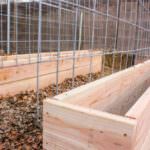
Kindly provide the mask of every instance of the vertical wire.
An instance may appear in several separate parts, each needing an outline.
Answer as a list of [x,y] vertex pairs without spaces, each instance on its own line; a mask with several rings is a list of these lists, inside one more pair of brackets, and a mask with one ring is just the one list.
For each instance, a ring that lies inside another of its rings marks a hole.
[[[134,54],[134,48],[132,47],[132,43],[133,43],[132,39],[134,32],[133,31],[135,30],[132,30],[131,33],[132,33],[130,37],[130,47],[131,45],[130,50],[130,66],[133,66],[134,64],[134,59],[135,61]],[[132,24],[132,1],[131,3],[131,10],[130,13],[131,11],[130,16],[131,19],[129,20]],[[132,28],[136,26],[135,25],[133,26],[132,27]]]
[[7,0],[7,54],[10,54],[10,0]]
[[119,21],[120,17],[120,10],[121,0],[117,0],[117,18],[116,29],[115,42],[114,48],[112,56],[112,73],[114,73],[115,65],[115,55],[116,57],[115,51],[117,51],[118,45],[118,37],[119,31],[120,19]]
[[[75,20],[75,24],[74,37],[73,51],[73,62],[72,66],[73,70],[72,75],[72,89],[74,86],[75,72],[75,64],[76,56],[77,42],[76,44],[77,40],[77,30],[78,16],[78,10],[79,12],[78,6],[76,6]],[[77,5],[79,4],[78,0],[77,1]]]
[[[133,66],[135,61],[135,57],[134,48],[132,47],[132,43],[131,45],[131,49],[130,47],[131,51],[130,55],[131,54],[130,56],[131,60],[131,61],[130,65]],[[131,1],[131,17],[130,15],[131,21],[129,22],[132,22],[132,10],[133,8],[132,7],[133,5]],[[131,37],[130,41],[134,42],[132,40],[133,35],[131,33]],[[134,31],[133,29],[132,31]],[[134,24],[134,26],[135,26],[135,25]]]
[[29,13],[28,18],[29,16],[28,20],[29,18],[29,24],[28,29],[29,27],[28,32],[29,30],[28,38],[29,42],[28,40],[29,48],[29,54],[28,55],[29,63],[31,63],[31,3],[29,3],[29,6],[28,10],[29,8]]
[[79,32],[79,39],[78,46],[78,50],[81,50],[82,37],[82,33],[83,23],[83,14],[84,16],[83,11],[81,11],[80,14],[80,19]]
[[105,51],[107,51],[107,43],[108,29],[108,21],[109,17],[108,19],[109,11],[109,2],[111,1],[107,0],[107,6],[106,17],[106,21],[105,34],[105,39],[104,44],[103,55],[102,53],[103,57],[102,70],[102,76],[104,76],[105,72],[105,62],[106,60],[105,61],[106,57],[105,55],[106,55]]
[[[134,46],[134,50],[137,50],[138,46],[137,48],[137,43],[138,41],[137,40],[139,39],[137,38],[138,36],[138,32],[139,18],[139,0],[137,2],[137,9],[136,16],[137,14],[136,19],[136,26],[137,24],[136,28],[135,35],[136,36],[134,37],[138,39],[134,39],[136,40],[135,41]],[[136,52],[135,55],[135,60],[134,60],[135,62],[136,58],[138,52]]]
[[[149,59],[148,58],[149,44],[148,45],[149,40],[148,42],[149,37],[148,39],[148,33],[150,32],[146,32],[146,47],[147,47],[145,56],[145,60]],[[148,18],[149,11],[147,11],[146,18],[147,20],[146,29],[149,29],[149,25]],[[146,3],[148,7],[149,7],[148,3],[149,4],[148,2]]]
[[[125,31],[126,31],[126,24],[125,23],[123,23],[123,35],[121,39],[121,45],[120,44],[121,56],[120,56],[120,70],[122,70],[122,67],[124,67],[123,53],[124,54],[123,51],[126,51],[125,47],[124,46],[126,41],[126,36],[125,36],[126,35],[126,32]],[[124,11],[124,13],[126,15],[126,6]],[[124,58],[126,56],[126,52],[124,56]],[[124,5],[125,6],[125,5]],[[121,45],[122,45],[122,46]]]
[[[147,31],[145,31],[145,47],[143,48],[145,48],[143,53],[144,57],[143,55],[143,61],[147,60],[145,59],[146,57],[146,53],[148,45],[147,44]],[[144,18],[147,18],[147,12],[146,10]],[[147,21],[146,19],[145,28],[147,28],[147,24],[148,26]],[[145,1],[145,3],[146,3],[146,2]],[[145,4],[144,3],[144,5],[145,5]]]
[[[147,32],[147,47],[146,56],[146,60],[148,60],[149,56],[149,32]],[[148,22],[149,18],[149,10],[147,13],[147,18],[146,16],[147,20],[147,24],[146,28],[149,29],[149,20]],[[149,8],[149,2],[146,3],[148,3],[147,5]]]
[[14,14],[16,18],[16,28],[15,26],[16,30],[16,33],[13,33],[17,35],[15,36],[16,38],[15,37],[16,43],[16,63],[18,66],[18,5],[16,1],[15,5],[15,9],[14,7],[15,11],[15,14]]
[[2,52],[1,59],[1,66],[0,67],[3,67],[3,57],[4,53],[3,40],[3,6],[2,3],[0,9],[1,7],[0,11],[1,9],[0,13],[1,11],[1,19],[0,17],[1,22],[0,23],[1,23],[1,27],[0,31],[1,35],[0,34],[1,38],[1,42],[0,40],[1,44],[1,48]]
[[[128,48],[127,53],[127,57],[126,61],[127,59],[126,64],[126,68],[130,67],[128,66],[131,65],[130,63],[129,65],[130,60],[129,62],[130,59],[128,58],[131,58],[132,49],[130,49],[131,42],[132,42],[130,37],[132,36],[132,28],[133,28],[129,23],[130,32],[129,33],[128,42],[128,46],[127,50]],[[129,16],[130,18],[130,13]],[[127,3],[128,3],[128,2],[127,1]],[[131,14],[131,11],[130,12]]]
[[57,60],[56,75],[56,93],[58,96],[59,90],[58,84],[59,82],[59,64],[60,54],[60,50],[61,42],[60,44],[61,41],[60,40],[61,36],[60,38],[61,34],[61,0],[59,0],[58,16],[58,45],[57,56]]
[[[138,40],[137,45],[138,49],[140,49],[141,39],[141,30],[142,29],[138,28]],[[142,8],[140,3],[140,11],[139,14],[140,12],[139,17],[139,28],[141,25],[141,23],[142,19],[141,21],[142,15],[141,11],[142,13]],[[140,61],[140,50],[138,51],[138,55],[137,60],[139,64]]]
[[95,15],[96,5],[97,1],[95,0],[93,0],[93,13],[92,17],[93,15],[92,29],[92,40],[90,54],[90,71],[89,69],[90,73],[90,80],[89,78],[90,82],[92,80],[92,76],[93,62],[93,54],[94,44],[95,30]]
[[40,98],[39,93],[40,95],[39,90],[39,81],[40,83],[39,78],[40,72],[39,74],[40,68],[39,64],[40,62],[41,45],[41,39],[42,25],[42,4],[41,0],[39,0],[39,9],[38,24],[38,45],[37,60],[37,87],[36,92],[37,90],[36,94],[37,92],[37,122],[39,125],[40,119]]
[[[139,44],[140,52],[139,50],[140,54],[139,52],[139,58],[141,64],[142,58],[142,51],[143,37],[143,29],[140,29],[140,40]],[[141,18],[140,27],[144,26],[143,25],[143,2],[142,0],[141,11]]]
[[[145,32],[142,28],[142,37],[141,41],[142,39],[141,50],[141,62],[143,62],[143,55],[145,47]],[[145,13],[144,4],[144,0],[143,1],[142,14],[142,27],[146,28],[144,27],[145,19]]]
[[[129,52],[129,39],[127,38],[127,43],[126,56],[126,61],[125,68],[128,68],[128,64]],[[130,36],[132,27],[131,29],[131,27],[130,25],[128,31],[129,29],[129,31],[127,35],[127,37],[131,37]],[[125,1],[125,5],[127,11],[127,4],[128,4],[127,0]],[[126,14],[128,13],[126,10],[125,16],[126,19],[128,15]],[[127,27],[128,27],[128,26],[127,25]]]
[[27,33],[26,35],[27,31],[28,25],[27,27],[28,22],[27,17],[28,19],[27,10],[27,3],[25,3],[25,42],[24,40],[25,44],[25,48],[23,53],[27,53],[27,41],[28,37],[27,39]]
[[[148,37],[149,41],[149,59],[150,57],[150,31],[149,34],[149,39]],[[150,28],[150,9],[149,12],[149,16],[148,14],[149,18],[149,30]],[[149,7],[147,8],[150,8],[150,1],[149,3]]]
[[49,62],[51,59],[51,46],[50,48],[51,44],[51,28],[49,28],[50,25],[48,24],[51,24],[51,19],[50,21],[51,15],[51,6],[50,9],[47,5],[47,12],[48,10],[47,19],[47,23],[48,37],[48,45],[47,43],[49,50],[48,49],[49,57]]
[[[150,59],[150,32],[148,32],[148,51],[147,56],[148,54],[147,59],[147,60]],[[148,20],[147,18],[148,22],[148,29],[150,29],[150,10],[148,12]],[[150,2],[148,2],[148,8],[150,9]]]
[[[129,57],[129,44],[128,43],[130,43],[128,42],[129,39],[127,38],[127,41],[123,43],[125,43],[125,49],[127,49],[125,50],[126,52],[125,52],[125,58],[126,60],[125,60],[125,65],[124,68],[127,68],[128,67],[128,57]],[[127,0],[125,0],[125,20],[127,16]],[[132,26],[129,26],[129,29],[128,29],[129,30],[127,35],[125,34],[125,36],[130,37],[130,33]],[[124,23],[125,24],[125,29],[126,29],[126,26],[128,27],[126,24],[126,23]],[[127,33],[125,32],[125,33]],[[127,44],[127,45],[126,45]]]
[[[140,54],[141,55],[141,60],[140,61],[140,63],[143,62],[143,57],[142,58],[143,50],[144,50],[145,46],[144,46],[144,43],[145,43],[145,35],[144,35],[145,33],[143,33],[143,29],[142,29],[142,39],[141,39],[142,41],[141,42],[143,43],[141,44],[140,53],[142,53]],[[145,21],[145,15],[144,15],[145,13],[144,13],[144,0],[143,0],[143,6],[142,6],[142,20],[141,20],[141,25],[142,27],[145,27],[143,26],[144,24],[143,23]],[[144,91],[144,87],[140,91],[142,92],[142,91]],[[144,14],[143,13],[144,13]]]
[[[35,45],[36,42],[38,42],[38,40],[36,39],[36,34],[35,34],[36,32],[35,33],[36,29],[33,27],[37,25],[35,23],[38,23],[38,20],[36,20],[36,3],[34,1],[33,4],[34,6],[33,6],[33,19],[32,20],[33,20],[32,29],[33,31],[32,31],[32,40],[33,40],[33,45],[32,45],[33,52],[36,53],[36,49],[38,48]],[[38,17],[37,17],[38,18]],[[37,22],[36,22],[37,21]]]
[[[44,30],[42,32],[42,21],[45,22],[44,21],[44,19],[42,20],[42,11],[44,12],[44,9],[42,9],[42,1],[44,0],[41,0],[41,18],[40,16],[41,20],[40,18],[41,24],[41,33],[40,37],[41,37],[40,41],[42,42],[40,42],[41,44],[40,48],[41,47],[40,49],[39,62],[42,62],[42,56],[43,48],[42,50],[43,46],[42,48],[43,41],[42,37]],[[44,26],[44,25],[43,23],[43,28]],[[40,70],[39,69],[39,71],[40,71]]]
[[[140,40],[140,29],[139,28],[141,20],[141,11],[140,7],[139,0],[138,1],[138,11],[139,9],[138,18],[138,24],[137,37],[136,48],[137,50],[141,48],[139,48]],[[136,54],[135,58],[135,62],[137,62],[139,58],[139,55],[140,51],[137,51],[138,55]]]

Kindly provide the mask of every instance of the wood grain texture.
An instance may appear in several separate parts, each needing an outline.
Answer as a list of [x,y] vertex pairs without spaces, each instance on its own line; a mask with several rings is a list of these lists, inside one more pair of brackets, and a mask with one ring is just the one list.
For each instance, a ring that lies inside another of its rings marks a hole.
[[135,125],[134,121],[130,119],[117,116],[102,112],[86,108],[78,107],[80,106],[75,106],[61,102],[53,100],[46,100],[44,103],[44,121],[43,125],[44,149],[51,150],[93,150],[126,150],[131,148],[131,138],[133,129]]
[[[150,86],[146,91],[138,100],[132,108],[128,111],[126,115],[127,117],[136,119],[137,123],[137,125],[135,129],[134,137],[133,138],[133,142],[134,150],[150,150],[150,138],[148,143],[148,137],[150,137],[150,107]],[[145,149],[141,148],[144,147],[145,147]]]
[[[150,92],[150,88],[145,92],[144,91],[150,84],[149,80],[150,76],[150,61],[146,62],[131,68],[125,70],[105,78],[96,81],[59,95],[54,97],[53,99],[48,99],[44,101],[44,111],[43,116],[44,120],[43,125],[43,137],[44,149],[49,150],[150,150],[150,144],[149,140],[150,136]],[[115,115],[107,112],[111,112],[119,113],[119,115]],[[125,114],[122,116],[118,116],[122,113],[122,109]],[[140,95],[141,93],[144,93],[141,97]],[[129,98],[127,102],[125,98]],[[123,108],[119,106],[124,106]]]
[[102,79],[97,80],[93,82],[82,86],[68,92],[59,95],[54,98],[56,98],[64,102],[65,103],[69,103],[82,106],[96,109],[105,111],[116,114],[123,115],[129,110],[129,109],[136,101],[147,88],[150,84],[150,61],[146,62],[138,65],[111,75]]
[[[13,67],[4,68],[0,69],[0,95],[4,96],[8,94],[9,95],[13,95],[18,93],[22,91],[31,90],[35,90],[36,88],[36,77],[37,65],[38,64],[34,63],[32,64],[24,65]],[[51,60],[47,62],[43,62],[39,64],[40,72],[39,71],[40,79],[39,77],[40,83],[40,88],[43,88],[51,84],[55,84],[56,82],[56,70],[57,62],[55,54],[51,59]],[[67,59],[67,57],[72,57],[72,52],[66,52],[62,53],[61,58],[59,62],[59,80],[58,82],[60,83],[67,78],[71,78],[73,72],[72,68],[73,64],[73,60],[71,59]],[[75,60],[75,75],[84,75],[89,73],[89,70],[90,58],[88,54],[90,52],[86,51],[81,51],[83,52],[77,52]],[[101,55],[97,54],[99,52],[94,52],[95,56],[93,56],[93,68],[92,72],[96,72],[101,71],[102,58]],[[23,56],[21,57],[20,55],[21,59]]]
[[[27,64],[29,63],[29,59],[30,59],[30,63],[36,63],[37,61],[37,53],[33,53],[31,54],[20,54],[16,56],[17,55],[12,55],[0,56],[0,57],[3,62],[3,67],[7,67],[16,65],[16,60],[17,58],[17,63],[18,65]],[[40,60],[43,61],[50,61],[52,59],[57,57],[57,52],[48,52],[50,53],[46,52],[48,53],[40,53]],[[73,51],[62,51],[61,50],[60,55],[61,58],[73,56]],[[82,55],[86,55],[89,54],[90,50],[82,50],[80,51],[76,51],[76,56]],[[95,52],[92,54],[100,54],[101,52],[92,51]]]
[[146,133],[148,134],[147,135],[141,147],[141,150],[150,150],[150,131]]

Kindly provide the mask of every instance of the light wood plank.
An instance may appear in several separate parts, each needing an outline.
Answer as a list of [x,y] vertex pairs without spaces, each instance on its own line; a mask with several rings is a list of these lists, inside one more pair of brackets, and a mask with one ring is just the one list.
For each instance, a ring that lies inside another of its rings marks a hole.
[[[148,143],[147,140],[149,139],[145,139],[149,137],[150,137],[150,135],[148,135],[150,132],[150,86],[146,91],[138,100],[135,104],[128,112],[126,115],[127,117],[131,118],[136,119],[137,123],[137,124],[133,138],[133,142],[134,150],[149,150],[150,148],[150,138]],[[146,149],[143,149],[143,144]]]
[[56,98],[64,102],[65,103],[69,103],[86,107],[92,108],[109,112],[121,115],[124,115],[136,101],[138,98],[150,84],[150,61],[146,62],[138,65],[114,74],[109,76],[105,78],[100,79],[88,84],[82,86],[68,92],[59,95],[54,98]]
[[[29,64],[27,65],[19,66],[0,69],[0,95],[4,96],[7,95],[13,95],[18,93],[22,91],[31,90],[35,90],[36,86],[37,64]],[[51,84],[55,84],[56,82],[56,68],[57,62],[56,58],[52,58],[50,62],[44,62],[39,64],[39,69],[40,67],[39,73],[40,79],[39,77],[40,84],[39,84],[41,89],[42,88],[46,87]],[[59,84],[67,78],[72,78],[73,68],[72,69],[73,60],[71,59],[64,59],[67,57],[71,57],[73,53],[68,52],[68,53],[65,52],[59,62],[59,82],[58,80]],[[86,52],[82,51],[82,52],[76,54],[80,57],[75,58],[75,75],[84,75],[89,73],[89,69],[90,59],[88,55],[89,52],[85,51]],[[93,64],[92,64],[94,69],[92,70],[93,74],[95,72],[101,71],[102,57],[101,55],[97,55],[97,52],[94,52],[96,56],[93,56]]]
[[59,101],[51,100],[46,100],[44,103],[44,121],[43,126],[44,142],[44,148],[49,150],[53,149],[58,150],[64,149],[67,150],[103,150],[107,149],[108,150],[111,148],[111,150],[126,150],[131,148],[131,140],[132,132],[136,122],[130,119],[121,117],[98,111],[69,104],[64,103]]

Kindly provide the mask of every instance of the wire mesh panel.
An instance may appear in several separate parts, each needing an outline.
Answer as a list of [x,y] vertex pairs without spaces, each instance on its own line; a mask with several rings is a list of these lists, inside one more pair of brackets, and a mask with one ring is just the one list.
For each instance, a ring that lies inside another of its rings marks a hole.
[[[131,54],[138,50],[139,51],[143,51],[143,48],[148,48],[149,44],[148,38],[149,34],[149,2],[147,1],[135,0],[131,1],[127,0],[108,0],[104,1],[94,0],[58,1],[46,0],[41,2],[42,7],[41,22],[42,22],[41,29],[41,52],[57,52],[58,48],[61,51],[73,51],[74,47],[77,50],[85,50],[96,49],[102,52],[121,53],[121,52]],[[24,54],[28,55],[28,61],[26,64],[30,62],[30,58],[32,53],[37,53],[38,45],[38,36],[39,4],[39,0],[27,0],[23,1],[15,0],[11,0],[7,1],[1,1],[1,37],[0,41],[1,43],[1,55],[16,55],[16,63],[13,65],[18,65],[17,61],[20,54]],[[3,57],[1,57],[1,64],[3,64]],[[60,45],[60,48],[57,47]]]
[[[78,86],[121,70],[135,65],[150,59],[150,0],[0,0],[0,71],[7,75],[9,68],[12,72],[8,76],[0,77],[0,87],[11,82],[12,86],[6,90],[3,90],[3,93],[11,93],[12,90],[15,94],[23,90],[28,91],[34,90],[34,94],[36,95],[37,120],[40,121],[42,106],[41,102],[44,97],[55,95],[71,89]],[[14,85],[20,86],[13,90]],[[42,96],[43,90],[47,92]],[[19,82],[24,81],[22,84]]]

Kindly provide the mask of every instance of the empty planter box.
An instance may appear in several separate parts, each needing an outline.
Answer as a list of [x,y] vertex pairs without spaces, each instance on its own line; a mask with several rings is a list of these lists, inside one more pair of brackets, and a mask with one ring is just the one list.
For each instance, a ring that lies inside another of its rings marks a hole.
[[43,116],[44,120],[43,125],[43,141],[45,150],[149,150],[150,148],[150,88],[148,88],[150,85],[150,61],[146,61],[146,62],[104,78],[95,81],[77,88],[70,91],[48,99],[44,100],[44,111]]

